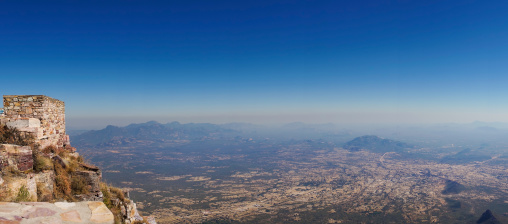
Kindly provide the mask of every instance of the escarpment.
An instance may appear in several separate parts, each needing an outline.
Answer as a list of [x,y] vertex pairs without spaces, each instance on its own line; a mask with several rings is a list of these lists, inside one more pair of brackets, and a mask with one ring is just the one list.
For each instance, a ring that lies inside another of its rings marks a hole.
[[[42,95],[11,95],[3,97],[4,108],[0,110],[0,211],[0,220],[6,220],[10,223],[35,222],[42,222],[59,220],[64,221],[70,217],[81,222],[100,223],[155,223],[153,217],[142,217],[136,209],[136,204],[127,197],[128,193],[122,190],[108,185],[101,182],[102,176],[100,168],[86,163],[83,158],[70,144],[70,140],[65,129],[65,103],[61,101]],[[22,206],[24,212],[19,213]],[[46,203],[31,203],[33,202],[48,202]],[[96,219],[92,217],[103,217]]]

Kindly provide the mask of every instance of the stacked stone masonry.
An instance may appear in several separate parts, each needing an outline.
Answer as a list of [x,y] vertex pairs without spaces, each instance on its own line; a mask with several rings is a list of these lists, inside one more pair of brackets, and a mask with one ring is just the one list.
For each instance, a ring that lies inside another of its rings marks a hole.
[[3,117],[1,117],[0,122],[9,126],[14,127],[21,131],[33,134],[37,139],[42,148],[53,145],[59,148],[64,148],[71,149],[68,135],[66,135],[65,126],[65,102],[42,95],[4,95],[3,98],[4,110]]

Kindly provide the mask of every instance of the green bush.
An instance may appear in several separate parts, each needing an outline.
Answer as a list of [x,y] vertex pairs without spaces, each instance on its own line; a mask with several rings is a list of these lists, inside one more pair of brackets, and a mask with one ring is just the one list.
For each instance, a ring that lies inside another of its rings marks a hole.
[[108,187],[107,184],[103,183],[101,183],[101,191],[103,195],[103,202],[107,207],[111,209],[113,206],[112,202],[111,201],[111,195]]
[[19,190],[17,195],[15,199],[16,202],[30,201],[31,197],[29,192],[25,185],[23,185]]

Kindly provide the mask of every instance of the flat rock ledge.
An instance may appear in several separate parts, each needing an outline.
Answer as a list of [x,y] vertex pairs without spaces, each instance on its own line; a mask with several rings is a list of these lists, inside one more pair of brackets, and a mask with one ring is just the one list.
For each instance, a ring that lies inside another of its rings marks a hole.
[[112,224],[114,223],[114,217],[110,210],[105,205],[103,202],[89,201],[85,201],[81,202],[71,202],[73,203],[63,202],[50,203],[44,202],[24,202],[18,203],[0,202],[0,224],[33,224],[37,223],[44,224],[60,224],[83,223]]

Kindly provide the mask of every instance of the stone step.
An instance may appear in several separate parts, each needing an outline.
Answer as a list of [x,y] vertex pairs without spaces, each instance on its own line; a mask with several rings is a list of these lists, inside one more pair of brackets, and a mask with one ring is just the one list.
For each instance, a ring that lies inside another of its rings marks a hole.
[[110,210],[105,206],[104,202],[86,201],[82,202],[58,202],[54,203],[40,202],[24,202],[18,203],[0,202],[0,224],[33,224],[37,223],[56,224],[86,223],[109,224],[114,224],[114,217]]

